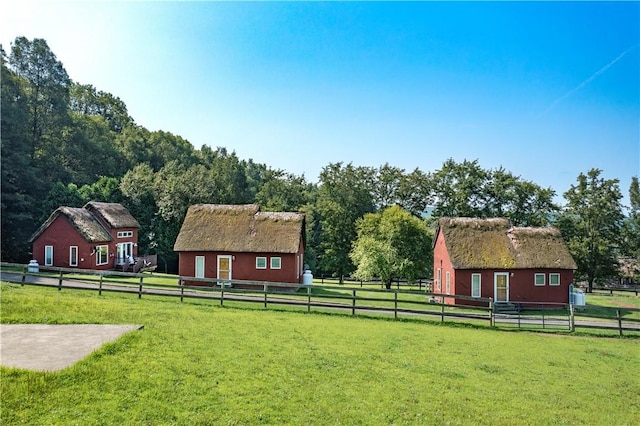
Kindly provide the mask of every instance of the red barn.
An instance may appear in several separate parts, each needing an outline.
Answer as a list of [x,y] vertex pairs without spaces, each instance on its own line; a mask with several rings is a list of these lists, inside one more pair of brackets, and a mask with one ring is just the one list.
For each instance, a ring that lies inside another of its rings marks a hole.
[[174,247],[179,254],[179,274],[183,276],[227,280],[239,280],[300,283],[302,278],[305,237],[305,219],[303,214],[287,212],[261,212],[259,205],[224,205],[200,204],[189,207]]
[[467,303],[467,301],[453,299],[445,295],[493,298],[496,303],[522,303],[525,307],[527,302],[569,303],[569,286],[573,281],[577,266],[566,246],[558,229],[554,227],[512,227],[508,219],[500,218],[486,219],[445,217],[440,219],[434,240],[434,292],[442,294],[446,303]]
[[40,265],[72,268],[76,267],[85,269],[105,270],[123,266],[132,257],[137,256],[137,244],[139,224],[122,204],[112,203],[89,202],[83,208],[61,207],[55,210],[30,239],[33,249],[33,257]]

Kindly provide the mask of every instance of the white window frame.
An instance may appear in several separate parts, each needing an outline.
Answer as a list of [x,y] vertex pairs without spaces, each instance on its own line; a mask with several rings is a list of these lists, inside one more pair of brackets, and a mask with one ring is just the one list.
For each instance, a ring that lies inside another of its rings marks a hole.
[[451,276],[450,271],[446,271],[445,275],[446,283],[445,282],[446,288],[446,294],[449,295],[451,291]]
[[70,246],[69,249],[69,266],[73,267],[77,267],[78,265],[78,246]]
[[[109,262],[109,246],[107,245],[98,245],[100,246],[96,246],[96,253],[95,251],[96,259],[96,265],[99,266],[107,265]],[[104,249],[104,261],[102,261],[102,253]]]
[[[256,269],[267,269],[267,257],[261,256],[257,256],[256,259]],[[261,266],[260,267],[259,262],[261,259],[263,262],[263,266]]]
[[[550,273],[549,276],[549,285],[552,286],[560,286],[560,273]],[[557,277],[557,282],[555,283],[553,283],[552,278],[553,277]]]
[[206,261],[205,256],[200,256],[196,255],[194,258],[194,277],[197,278],[205,278],[205,270]]
[[281,257],[271,257],[270,260],[270,269],[281,269]]
[[54,246],[52,245],[45,245],[44,248],[44,262],[45,266],[53,266],[54,260]]
[[436,289],[439,294],[441,291],[441,284],[442,274],[442,270],[441,268],[437,268],[436,281]]
[[[546,284],[546,277],[544,273],[535,273],[534,276],[534,286],[545,286]],[[542,281],[542,283],[539,283],[537,279],[541,277]]]
[[133,237],[133,231],[118,231],[117,234],[117,238],[128,238]]
[[[481,274],[479,273],[473,273],[471,276],[471,296],[473,297],[477,297],[477,298],[481,297]],[[474,282],[474,279],[477,279],[477,282]]]

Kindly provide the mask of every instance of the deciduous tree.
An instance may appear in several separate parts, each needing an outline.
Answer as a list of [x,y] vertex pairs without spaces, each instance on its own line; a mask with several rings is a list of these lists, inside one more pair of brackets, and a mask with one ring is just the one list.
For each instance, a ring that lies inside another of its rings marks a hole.
[[351,258],[356,266],[355,277],[364,280],[369,280],[377,276],[389,290],[393,278],[403,278],[411,282],[427,273],[433,261],[433,257],[431,249],[432,233],[423,221],[417,218],[396,205],[374,213],[369,213],[357,221],[357,238],[350,253]]
[[605,179],[601,177],[601,169],[592,169],[586,174],[581,173],[578,177],[576,184],[563,194],[567,202],[561,219],[558,223],[567,242],[568,247],[578,266],[577,276],[588,281],[588,292],[592,291],[594,282],[615,275],[617,268],[617,259],[622,223],[624,218],[621,202],[622,195],[619,188],[617,179]]

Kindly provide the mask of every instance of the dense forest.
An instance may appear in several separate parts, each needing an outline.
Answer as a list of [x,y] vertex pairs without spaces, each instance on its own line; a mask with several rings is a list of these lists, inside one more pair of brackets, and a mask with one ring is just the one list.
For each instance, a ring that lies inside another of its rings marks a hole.
[[[577,275],[591,283],[615,274],[619,256],[640,257],[640,190],[635,176],[629,189],[630,207],[621,206],[622,194],[617,180],[604,180],[596,168],[581,173],[564,196],[565,206],[554,204],[555,191],[523,179],[502,168],[486,170],[476,161],[448,159],[438,171],[405,170],[386,164],[374,168],[341,163],[327,164],[314,184],[302,177],[239,157],[223,147],[195,149],[190,142],[167,131],[151,131],[135,123],[122,99],[89,85],[74,82],[44,40],[17,37],[7,53],[1,46],[1,253],[2,261],[26,262],[31,258],[29,238],[50,213],[61,205],[79,207],[90,201],[118,202],[126,206],[140,223],[139,253],[158,253],[160,269],[175,271],[177,257],[172,248],[188,206],[195,203],[258,203],[264,210],[304,212],[307,219],[307,245],[305,261],[315,272],[343,276],[355,272],[354,244],[364,228],[365,214],[382,214],[393,206],[425,224],[412,227],[431,236],[438,216],[507,217],[516,226],[559,226],[580,268]],[[422,276],[430,276],[432,265],[421,261]]]

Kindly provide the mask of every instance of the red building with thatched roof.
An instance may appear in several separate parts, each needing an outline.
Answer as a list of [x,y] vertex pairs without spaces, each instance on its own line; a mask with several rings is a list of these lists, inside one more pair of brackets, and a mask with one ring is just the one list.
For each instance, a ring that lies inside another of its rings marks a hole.
[[33,235],[30,239],[33,249],[33,259],[43,266],[104,270],[122,267],[133,257],[137,256],[138,229],[140,225],[123,205],[116,203],[89,202],[83,208],[61,207],[55,210]]
[[179,254],[179,274],[186,277],[207,278],[222,280],[239,280],[293,283],[301,283],[303,272],[303,263],[305,240],[305,219],[303,214],[287,212],[261,212],[259,205],[226,205],[200,204],[189,207],[174,247]]
[[442,294],[446,303],[469,303],[465,300],[456,300],[446,295],[492,298],[497,303],[521,303],[525,305],[530,302],[569,303],[569,287],[573,282],[576,265],[564,242],[558,229],[553,227],[512,227],[509,221],[503,218],[486,219],[445,217],[440,219],[434,240],[434,292]]

